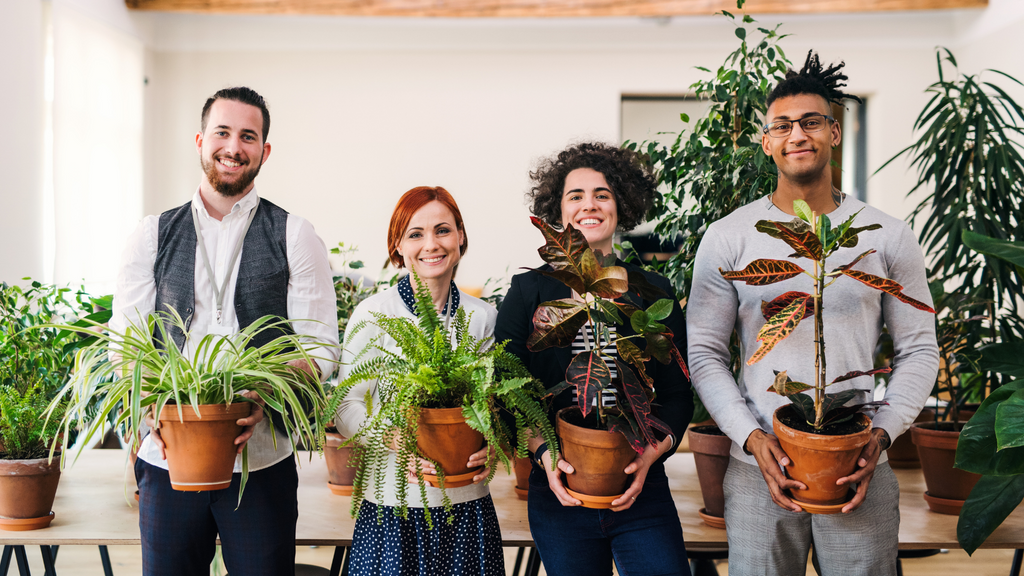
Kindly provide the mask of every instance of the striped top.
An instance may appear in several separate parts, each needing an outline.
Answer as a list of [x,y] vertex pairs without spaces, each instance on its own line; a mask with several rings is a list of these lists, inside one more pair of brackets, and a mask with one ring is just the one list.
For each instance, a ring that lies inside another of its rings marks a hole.
[[[610,340],[602,351],[613,382],[618,378],[617,369],[612,359],[620,359],[615,345],[617,335],[615,326],[608,326]],[[572,343],[571,352],[573,357],[589,349],[596,344],[592,332],[592,326],[588,323],[583,326]],[[601,392],[602,407],[607,408],[616,406],[615,387],[609,387]],[[574,386],[572,390],[574,404],[578,404],[578,391]]]

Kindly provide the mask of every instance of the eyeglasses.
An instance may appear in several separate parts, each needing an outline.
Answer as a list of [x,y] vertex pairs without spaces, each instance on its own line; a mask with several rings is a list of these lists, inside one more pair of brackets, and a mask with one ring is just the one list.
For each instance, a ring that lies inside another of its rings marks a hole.
[[[830,121],[834,121],[834,117],[818,114],[802,117],[797,121],[804,133],[811,133],[820,131],[826,127],[826,120]],[[773,123],[764,125],[763,132],[771,137],[776,138],[784,137],[790,135],[793,127],[794,121],[782,120]]]

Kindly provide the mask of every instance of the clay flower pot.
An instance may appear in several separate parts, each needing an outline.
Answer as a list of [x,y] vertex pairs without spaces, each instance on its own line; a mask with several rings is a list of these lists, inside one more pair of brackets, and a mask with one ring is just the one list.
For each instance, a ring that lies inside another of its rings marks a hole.
[[347,496],[352,494],[354,477],[357,469],[347,465],[352,454],[352,447],[342,446],[346,439],[336,432],[327,432],[324,452],[329,478],[328,485],[333,494]]
[[622,471],[636,458],[636,453],[621,433],[584,427],[573,423],[583,421],[578,407],[568,407],[557,412],[556,429],[561,442],[563,458],[573,466],[575,472],[565,476],[570,494],[582,501],[584,507],[601,509],[610,508],[610,503],[624,492],[630,477]]
[[690,450],[694,455],[698,478],[705,506],[699,513],[706,524],[712,527],[725,529],[723,480],[729,463],[732,441],[716,425],[694,426],[687,431]]
[[[462,407],[445,409],[431,409],[423,408],[419,410],[417,445],[421,453],[441,466],[445,476],[445,489],[469,485],[476,474],[482,467],[471,469],[466,466],[470,456],[481,448],[484,442],[483,435],[469,426],[466,422],[462,412]],[[434,486],[439,486],[437,477],[432,475],[424,475],[425,479]]]
[[[911,438],[912,434],[909,429],[895,439],[886,451],[890,466],[895,469],[916,469],[921,468],[921,465],[917,449]],[[914,423],[933,421],[935,418],[935,411],[929,408],[925,408],[918,416],[915,420]]]
[[805,484],[808,490],[792,490],[791,498],[806,511],[812,513],[838,513],[849,499],[850,485],[837,486],[835,481],[854,472],[857,460],[863,448],[871,438],[870,418],[862,414],[857,415],[864,427],[860,432],[844,435],[831,435],[807,433],[791,428],[780,422],[779,415],[784,410],[793,410],[789,404],[776,410],[773,416],[773,428],[781,446],[791,460],[791,465],[785,469],[788,476]]
[[517,496],[520,500],[528,500],[529,478],[532,467],[531,459],[527,458],[522,458],[514,457],[514,472],[516,479],[516,483],[514,489]]
[[49,526],[54,516],[52,508],[60,476],[60,452],[54,454],[52,461],[46,458],[21,460],[0,460],[0,529],[10,531],[19,531],[39,529]]
[[924,498],[932,511],[944,514],[959,515],[961,507],[980,477],[980,475],[953,468],[960,432],[956,430],[953,423],[940,422],[936,430],[936,422],[913,423],[911,430],[913,441],[917,446],[927,489]]
[[171,485],[173,489],[181,491],[208,491],[224,489],[230,487],[237,451],[234,441],[243,429],[235,422],[251,413],[251,403],[240,401],[227,405],[223,404],[199,405],[199,416],[191,405],[182,406],[180,419],[177,405],[167,404],[160,413],[160,432],[165,445]]

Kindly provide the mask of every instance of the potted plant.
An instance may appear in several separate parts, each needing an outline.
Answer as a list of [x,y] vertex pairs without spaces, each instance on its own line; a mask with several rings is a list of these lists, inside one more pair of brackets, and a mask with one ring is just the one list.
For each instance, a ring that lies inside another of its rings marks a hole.
[[[859,392],[854,389],[826,394],[828,386],[858,377],[891,371],[889,367],[849,372],[827,383],[823,314],[823,291],[843,275],[885,293],[918,309],[934,313],[931,307],[903,293],[902,286],[891,280],[856,270],[853,266],[876,251],[867,250],[848,263],[829,271],[826,266],[826,259],[842,248],[852,248],[858,244],[859,233],[880,228],[879,224],[853,227],[856,214],[834,228],[826,215],[813,214],[806,202],[797,199],[794,203],[794,211],[798,217],[789,222],[760,221],[755,225],[758,231],[785,242],[794,249],[794,256],[812,260],[811,272],[788,260],[757,259],[739,271],[720,271],[726,279],[757,286],[770,285],[805,273],[814,280],[812,294],[790,291],[762,304],[762,313],[766,320],[758,335],[761,345],[745,363],[751,365],[763,359],[774,346],[789,336],[804,318],[813,318],[816,344],[814,353],[815,381],[811,384],[791,381],[786,371],[776,372],[775,380],[768,390],[787,397],[791,403],[776,410],[773,419],[773,428],[783,449],[792,462],[785,473],[808,486],[795,500],[809,513],[836,513],[846,503],[848,486],[836,486],[836,480],[852,473],[861,450],[870,438],[870,420],[862,412],[885,402],[873,402],[846,406]],[[802,392],[813,390],[813,397]]]
[[687,431],[690,451],[693,453],[699,482],[705,507],[697,512],[705,523],[713,528],[725,529],[724,510],[724,493],[723,480],[728,467],[732,440],[714,424],[705,424],[691,427]]
[[[981,475],[962,507],[957,528],[958,542],[971,555],[1024,499],[1024,431],[1020,425],[1024,417],[1024,340],[1007,340],[981,348],[980,366],[982,370],[1014,378],[993,391],[962,430],[954,464],[959,468]],[[1014,268],[1018,277],[1024,277],[1024,242],[1011,242],[965,231],[962,238],[965,245],[981,254],[1002,260]]]
[[[485,444],[493,447],[485,464],[492,478],[499,461],[511,469],[510,454],[526,457],[526,442],[516,442],[531,428],[553,443],[556,436],[542,405],[543,387],[531,377],[515,357],[505,352],[503,344],[490,344],[469,334],[470,317],[459,307],[450,333],[433,304],[429,289],[413,272],[417,320],[374,313],[374,319],[348,328],[354,334],[372,325],[380,330],[380,338],[392,338],[403,353],[397,355],[381,348],[384,354],[363,360],[363,356],[377,348],[377,338],[356,355],[356,363],[348,377],[337,386],[324,413],[332,416],[352,386],[364,381],[380,380],[379,399],[371,414],[348,443],[354,447],[353,457],[357,470],[353,484],[352,515],[356,516],[374,468],[383,469],[389,454],[389,444],[397,447],[396,483],[398,503],[396,514],[407,518],[408,486],[406,472],[414,462],[420,497],[428,526],[433,526],[426,490],[426,481],[441,489],[445,510],[450,511],[452,505],[444,488],[469,484],[479,470],[466,469],[467,458]],[[425,475],[419,463],[420,458],[434,462],[437,476]],[[383,481],[378,479],[373,488],[379,501],[383,500]],[[512,414],[507,421],[501,417],[502,410]]]
[[[624,490],[629,478],[623,471],[648,444],[657,444],[656,431],[669,435],[672,430],[653,414],[654,389],[644,364],[653,358],[665,364],[676,361],[688,375],[682,355],[672,341],[673,335],[660,321],[670,316],[673,304],[668,298],[659,299],[646,310],[640,309],[624,296],[630,291],[652,300],[666,295],[647,281],[643,275],[615,265],[615,254],[604,256],[591,249],[582,233],[570,225],[560,232],[534,216],[531,221],[544,235],[546,242],[538,251],[553,270],[537,269],[538,273],[554,278],[571,288],[579,297],[541,303],[533,316],[534,329],[527,341],[528,349],[535,352],[554,346],[568,348],[584,325],[589,324],[596,338],[571,360],[563,382],[548,389],[548,395],[555,395],[572,386],[578,389],[578,406],[565,408],[557,412],[557,428],[562,450],[576,472],[567,478],[569,492],[588,507],[607,508]],[[595,400],[607,389],[615,389],[616,407],[610,410]],[[618,326],[615,347],[619,358],[609,358],[610,326]],[[615,365],[618,377],[613,381],[608,364]],[[628,324],[634,334],[626,335],[621,329]]]
[[[53,322],[77,321],[77,315],[84,314],[98,323],[109,320],[109,311],[98,310],[97,302],[79,291],[74,301],[70,300],[71,289],[32,281],[24,288],[0,282],[0,530],[28,530],[46,527],[54,517],[52,507],[60,475],[59,462],[51,459],[48,447],[56,438],[59,431],[56,423],[46,421],[44,414],[61,389],[70,373],[75,350],[88,342],[77,335],[47,325]],[[56,402],[55,413],[62,414],[67,407],[64,403]]]
[[[163,348],[155,340],[170,342],[165,321],[187,332],[185,323],[176,311],[151,313],[143,327],[132,324],[122,333],[108,331],[96,335],[96,342],[76,352],[74,374],[51,405],[48,420],[58,420],[65,433],[62,445],[66,450],[68,433],[86,407],[98,400],[97,416],[80,432],[85,442],[102,431],[112,413],[116,427],[125,427],[134,449],[139,447],[141,425],[151,412],[164,439],[172,488],[187,491],[217,490],[230,485],[236,454],[234,440],[242,430],[235,421],[248,415],[253,401],[242,393],[253,391],[268,408],[281,414],[281,419],[267,417],[272,430],[277,420],[294,448],[297,439],[307,446],[321,446],[325,423],[319,416],[327,400],[318,379],[287,364],[294,360],[314,361],[306,348],[317,344],[285,331],[289,321],[265,316],[231,337],[208,334],[198,341],[194,358],[188,358],[174,346]],[[239,503],[248,477],[248,451],[243,449]],[[260,347],[248,346],[262,332],[273,332],[276,337]],[[87,333],[101,325],[89,321],[90,327],[66,326],[62,328]],[[59,411],[64,402],[68,406],[62,418]]]

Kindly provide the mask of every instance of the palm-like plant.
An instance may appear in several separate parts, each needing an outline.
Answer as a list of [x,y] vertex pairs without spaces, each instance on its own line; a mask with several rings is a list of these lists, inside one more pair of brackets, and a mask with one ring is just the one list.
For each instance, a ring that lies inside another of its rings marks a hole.
[[[349,442],[355,445],[353,466],[357,468],[353,486],[352,513],[356,517],[373,470],[378,471],[373,489],[378,501],[383,501],[384,478],[391,439],[397,446],[397,515],[407,518],[408,483],[405,475],[411,464],[415,469],[427,524],[433,526],[427,502],[426,483],[418,458],[428,459],[417,446],[419,408],[461,408],[467,424],[482,434],[487,444],[495,449],[490,451],[485,465],[491,469],[488,482],[496,470],[498,460],[510,470],[512,446],[519,457],[526,457],[526,436],[530,430],[542,435],[552,448],[557,446],[557,439],[540,400],[544,394],[543,386],[532,378],[517,358],[505,351],[503,343],[493,345],[469,334],[470,318],[461,307],[457,312],[450,332],[435,308],[429,290],[414,274],[417,321],[373,312],[373,318],[349,327],[350,338],[371,326],[381,331],[354,359],[355,366],[335,390],[325,413],[332,416],[351,387],[361,382],[379,380],[379,400],[376,406],[368,406],[369,417]],[[450,511],[451,503],[444,489],[444,472],[441,466],[436,466],[445,509]],[[385,337],[393,339],[402,353],[393,352],[380,344]],[[514,415],[515,427],[510,426],[499,414],[503,409]]]

